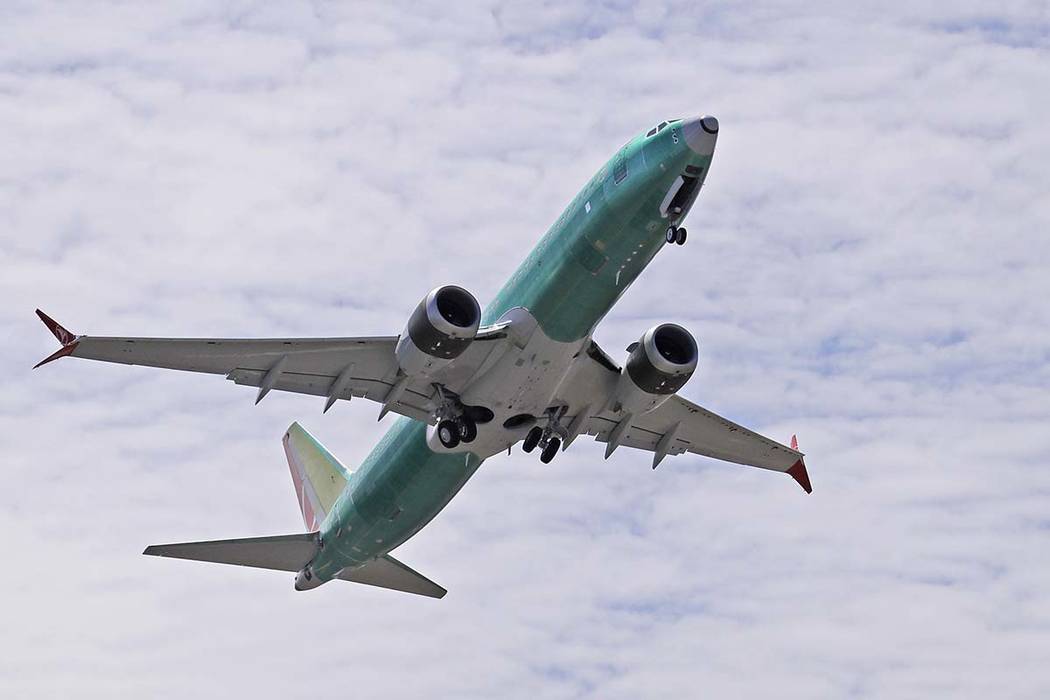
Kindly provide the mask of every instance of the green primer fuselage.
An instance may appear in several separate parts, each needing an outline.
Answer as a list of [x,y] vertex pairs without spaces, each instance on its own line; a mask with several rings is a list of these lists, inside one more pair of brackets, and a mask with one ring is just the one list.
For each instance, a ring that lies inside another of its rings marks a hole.
[[[568,343],[586,338],[665,243],[665,232],[670,220],[661,216],[661,202],[688,165],[704,181],[712,156],[699,154],[687,145],[679,122],[672,122],[656,134],[636,136],[593,176],[485,309],[483,323],[495,323],[511,308],[527,308],[549,339]],[[362,564],[399,546],[436,516],[483,462],[472,453],[434,453],[426,444],[426,424],[400,417],[353,474],[347,486],[321,526],[322,549],[311,565],[320,580],[329,580],[342,568]]]

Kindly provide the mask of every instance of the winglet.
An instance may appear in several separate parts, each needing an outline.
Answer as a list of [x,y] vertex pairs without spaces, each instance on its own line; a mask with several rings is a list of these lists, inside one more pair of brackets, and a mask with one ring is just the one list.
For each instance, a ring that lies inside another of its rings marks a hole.
[[39,309],[36,309],[36,313],[41,320],[58,340],[63,345],[68,345],[72,343],[76,340],[76,336],[59,324],[53,319]]
[[803,460],[799,459],[787,472],[807,493],[812,493],[812,488],[808,474]]
[[[806,467],[801,456],[786,472],[805,490],[807,494],[812,492],[812,488]],[[792,435],[790,443],[791,449],[798,453],[798,443],[796,435]]]
[[62,345],[60,349],[40,362],[35,365],[33,369],[35,369],[50,362],[73,353],[78,343],[77,336],[59,324],[53,319],[37,308],[36,313],[40,319]]

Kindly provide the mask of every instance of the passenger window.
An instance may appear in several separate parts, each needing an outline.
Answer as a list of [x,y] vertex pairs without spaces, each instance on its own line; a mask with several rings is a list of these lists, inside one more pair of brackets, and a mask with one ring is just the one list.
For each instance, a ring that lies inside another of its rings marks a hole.
[[619,184],[628,176],[628,166],[626,156],[627,147],[623,147],[617,155],[615,161],[613,175],[615,184]]

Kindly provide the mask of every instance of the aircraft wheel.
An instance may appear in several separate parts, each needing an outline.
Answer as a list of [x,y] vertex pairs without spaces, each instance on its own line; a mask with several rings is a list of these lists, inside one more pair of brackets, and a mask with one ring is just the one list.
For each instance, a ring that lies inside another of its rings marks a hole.
[[551,462],[559,450],[561,445],[560,439],[556,437],[552,437],[541,453],[540,459],[542,463],[547,464]]
[[448,420],[442,420],[437,427],[437,431],[439,440],[444,447],[448,449],[454,448],[460,443],[459,429],[455,422]]
[[542,428],[535,426],[529,432],[524,439],[522,447],[523,451],[527,453],[531,453],[539,443],[543,433]]
[[477,436],[477,423],[469,417],[465,416],[460,419],[458,426],[458,435],[462,443],[472,443]]
[[675,242],[679,245],[683,245],[686,241],[687,237],[687,230],[680,226],[677,230],[676,238]]
[[675,226],[670,226],[666,229],[665,236],[666,242],[669,244],[675,243],[677,239],[678,234],[678,230]]

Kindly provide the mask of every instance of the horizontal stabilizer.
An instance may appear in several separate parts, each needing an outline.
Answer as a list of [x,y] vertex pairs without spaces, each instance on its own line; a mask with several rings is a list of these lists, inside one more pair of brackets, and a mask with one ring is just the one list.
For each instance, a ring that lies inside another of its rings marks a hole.
[[352,569],[344,569],[337,577],[343,580],[441,599],[447,593],[445,589],[389,555],[384,555],[360,567]]
[[305,533],[288,535],[148,546],[142,553],[146,555],[194,560],[293,572],[297,572],[312,560],[318,549],[318,533]]
[[[299,572],[313,560],[318,551],[318,532],[288,535],[147,546],[143,553],[147,555],[252,567],[292,572]],[[444,597],[447,590],[390,556],[384,555],[359,567],[345,569],[337,575],[337,579],[436,598]]]

